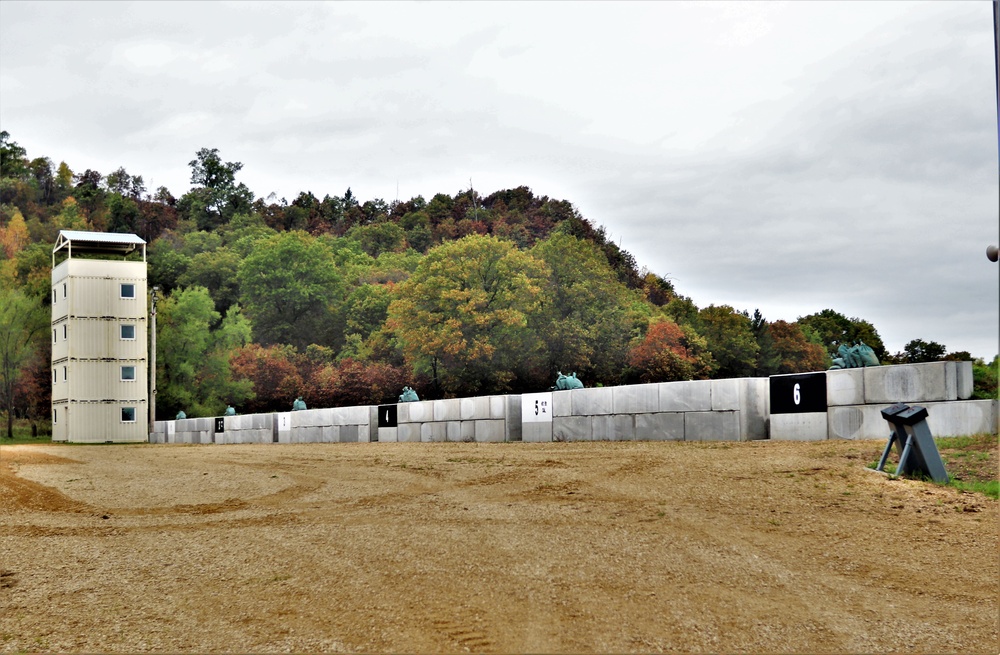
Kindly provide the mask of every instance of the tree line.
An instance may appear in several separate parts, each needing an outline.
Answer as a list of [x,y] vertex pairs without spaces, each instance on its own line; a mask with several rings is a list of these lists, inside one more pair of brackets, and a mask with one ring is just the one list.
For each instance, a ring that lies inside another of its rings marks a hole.
[[[339,196],[302,192],[293,200],[257,196],[237,178],[243,164],[224,161],[217,149],[202,148],[189,163],[192,188],[177,199],[165,186],[149,192],[143,179],[122,167],[105,175],[93,170],[76,171],[43,157],[33,159],[3,131],[0,140],[0,396],[8,415],[45,421],[49,406],[50,253],[59,229],[136,233],[148,242],[149,283],[158,286],[157,418],[169,418],[182,409],[190,416],[219,415],[230,404],[243,413],[286,410],[297,395],[313,406],[375,404],[394,400],[405,384],[427,398],[536,391],[550,387],[558,372],[575,372],[589,386],[679,380],[758,376],[826,369],[838,346],[864,340],[884,363],[971,359],[967,352],[948,353],[942,345],[914,338],[901,353],[888,354],[873,324],[829,309],[788,322],[724,305],[697,306],[667,279],[642,267],[569,202],[536,195],[527,187],[501,190],[484,197],[470,189],[395,202],[356,199],[349,188]],[[977,389],[996,395],[996,368],[977,361]]]

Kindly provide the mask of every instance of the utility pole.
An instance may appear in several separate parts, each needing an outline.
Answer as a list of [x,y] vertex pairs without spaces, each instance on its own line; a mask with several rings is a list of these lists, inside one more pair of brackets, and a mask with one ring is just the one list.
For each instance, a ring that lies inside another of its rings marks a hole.
[[149,399],[149,434],[154,433],[155,421],[156,397],[156,312],[157,294],[159,290],[159,286],[153,286],[151,292],[151,307],[150,340],[151,344],[149,362],[150,386]]

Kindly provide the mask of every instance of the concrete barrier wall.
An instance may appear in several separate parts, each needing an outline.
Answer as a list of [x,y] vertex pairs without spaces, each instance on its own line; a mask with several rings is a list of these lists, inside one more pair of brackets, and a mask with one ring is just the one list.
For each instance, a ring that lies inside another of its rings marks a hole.
[[887,439],[889,430],[879,411],[893,403],[902,402],[927,406],[931,431],[936,437],[998,431],[998,400],[968,401],[972,393],[972,370],[970,362],[938,362],[934,363],[826,371],[827,411],[804,414],[770,414],[769,379],[757,378],[673,382],[513,395],[422,401],[385,406],[396,410],[396,424],[391,427],[379,427],[378,406],[363,406],[223,417],[222,430],[216,431],[216,418],[199,418],[156,422],[149,438],[151,443],[321,443],[383,441],[388,442],[476,442],[632,440],[741,441],[763,439]]
[[[552,392],[552,441],[629,440],[723,440],[732,441],[766,439],[768,409],[767,378],[742,378],[738,379],[672,382]],[[545,440],[544,429],[532,425],[532,440]]]

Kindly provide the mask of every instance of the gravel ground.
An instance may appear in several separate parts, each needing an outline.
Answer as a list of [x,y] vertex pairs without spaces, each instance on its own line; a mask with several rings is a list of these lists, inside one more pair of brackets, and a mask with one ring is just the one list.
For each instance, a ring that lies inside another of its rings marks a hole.
[[7,652],[663,652],[1000,652],[998,503],[982,496],[915,481],[893,480],[864,468],[880,454],[882,442],[592,443],[534,444],[331,444],[214,446],[0,446],[0,650]]

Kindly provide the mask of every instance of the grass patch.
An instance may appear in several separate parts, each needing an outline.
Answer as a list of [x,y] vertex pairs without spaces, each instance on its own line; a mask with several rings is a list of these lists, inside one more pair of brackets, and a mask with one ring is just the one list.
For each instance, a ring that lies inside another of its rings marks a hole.
[[[1000,500],[1000,444],[996,435],[981,433],[967,436],[936,438],[935,443],[950,479],[948,486],[968,492],[978,493]],[[898,455],[894,447],[884,468],[885,473],[895,475],[898,462]],[[874,469],[877,465],[877,461],[872,461],[868,467]]]
[[51,427],[51,423],[47,421],[38,421],[35,423],[37,427],[37,435],[33,437],[32,434],[31,423],[24,419],[16,419],[13,428],[13,439],[7,439],[6,420],[6,416],[0,416],[0,447],[6,445],[29,444],[47,444],[52,443]]

